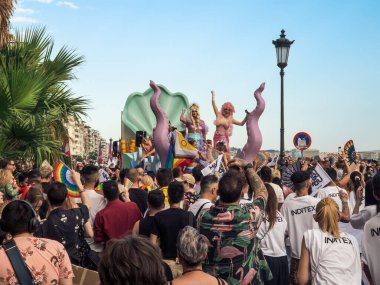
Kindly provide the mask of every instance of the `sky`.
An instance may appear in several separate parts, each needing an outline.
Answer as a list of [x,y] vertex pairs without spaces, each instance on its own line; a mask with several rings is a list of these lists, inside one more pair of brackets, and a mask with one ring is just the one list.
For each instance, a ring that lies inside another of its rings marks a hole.
[[[279,149],[280,139],[280,79],[273,41],[279,37],[281,29],[285,29],[287,38],[295,41],[290,50],[288,65],[285,69],[284,87],[285,103],[285,149],[293,149],[293,136],[300,131],[309,133],[312,138],[311,148],[332,152],[352,138],[358,151],[380,149],[380,135],[377,124],[380,120],[380,30],[380,0],[348,0],[342,1],[320,0],[311,1],[299,0],[139,0],[77,0],[67,1],[45,0],[19,0],[12,20],[12,29],[23,29],[31,25],[45,26],[49,34],[53,36],[57,48],[67,45],[86,57],[86,62],[76,70],[77,79],[69,84],[75,93],[91,100],[91,109],[85,119],[91,127],[99,130],[104,138],[120,139],[120,115],[129,94],[147,90],[151,79],[167,88],[172,92],[181,92],[187,95],[189,102],[198,102],[201,107],[201,116],[211,128],[208,137],[212,138],[214,130],[210,91],[215,89],[217,105],[230,100],[235,106],[237,120],[243,119],[245,109],[252,110],[257,106],[252,93],[263,82],[267,83],[263,95],[266,102],[266,108],[259,122],[263,138],[263,149]],[[245,144],[247,137],[245,127],[236,126],[229,145],[241,147]]]

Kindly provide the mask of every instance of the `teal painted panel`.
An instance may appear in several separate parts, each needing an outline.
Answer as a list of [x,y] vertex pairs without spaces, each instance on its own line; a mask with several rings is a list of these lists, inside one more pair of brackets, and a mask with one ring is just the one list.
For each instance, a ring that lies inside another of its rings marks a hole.
[[[153,95],[153,90],[150,88],[143,93],[135,92],[129,95],[125,104],[122,114],[122,123],[126,129],[134,133],[137,131],[145,131],[148,135],[152,134],[153,129],[156,125],[156,119],[150,107],[150,99]],[[168,116],[173,126],[182,131],[180,120],[180,116],[183,108],[188,109],[189,107],[187,96],[180,92],[172,93],[165,87],[161,85],[158,85],[161,91],[159,101],[161,108],[163,108]]]

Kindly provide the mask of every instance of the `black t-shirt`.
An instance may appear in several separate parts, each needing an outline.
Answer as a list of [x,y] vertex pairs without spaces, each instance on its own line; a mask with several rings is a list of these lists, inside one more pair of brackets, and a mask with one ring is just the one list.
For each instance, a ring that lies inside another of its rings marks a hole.
[[130,189],[129,190],[129,197],[131,201],[136,203],[140,210],[143,215],[147,209],[148,205],[147,206],[148,194],[146,191],[139,188],[132,188]]
[[45,194],[47,194],[49,189],[50,189],[51,185],[51,182],[41,182],[42,187],[44,195]]
[[151,233],[157,235],[160,240],[160,245],[164,259],[168,259],[175,260],[177,256],[177,251],[176,247],[177,237],[180,230],[189,225],[196,228],[196,222],[193,213],[184,210],[179,208],[172,208],[165,210],[158,213],[154,216],[154,222],[153,227]]
[[146,236],[149,238],[153,228],[154,224],[154,216],[147,216],[140,220],[139,229],[139,234],[145,236]]

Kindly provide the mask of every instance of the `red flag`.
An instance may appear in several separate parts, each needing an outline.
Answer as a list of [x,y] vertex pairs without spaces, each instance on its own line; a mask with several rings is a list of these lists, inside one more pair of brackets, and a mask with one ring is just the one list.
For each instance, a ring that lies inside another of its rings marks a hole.
[[108,152],[108,156],[107,160],[110,161],[112,161],[112,139],[110,139]]
[[71,157],[70,147],[69,144],[69,140],[66,140],[64,146],[64,152],[65,156],[70,157]]
[[103,159],[102,148],[101,142],[99,143],[98,156],[98,164],[102,164],[103,163]]

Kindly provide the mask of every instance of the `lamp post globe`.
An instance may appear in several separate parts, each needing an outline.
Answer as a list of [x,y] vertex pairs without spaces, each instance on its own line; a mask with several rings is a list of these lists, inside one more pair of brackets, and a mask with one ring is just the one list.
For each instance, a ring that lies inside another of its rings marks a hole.
[[290,47],[294,42],[287,39],[285,34],[285,30],[281,30],[280,38],[271,42],[275,45],[277,60],[277,65],[280,69],[281,85],[281,117],[280,140],[280,160],[279,160],[281,175],[283,172],[285,167],[285,163],[284,156],[285,158],[284,141],[284,68],[287,66]]

